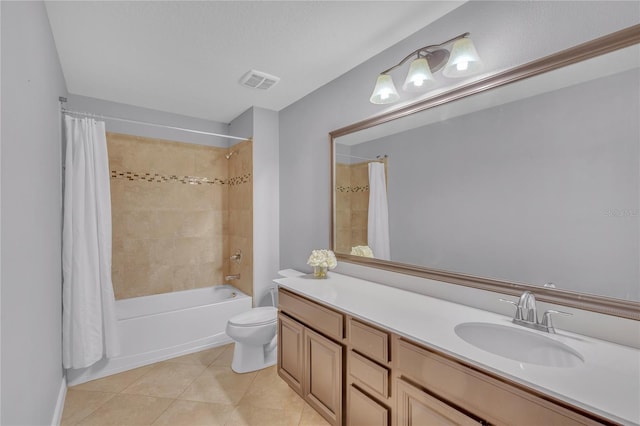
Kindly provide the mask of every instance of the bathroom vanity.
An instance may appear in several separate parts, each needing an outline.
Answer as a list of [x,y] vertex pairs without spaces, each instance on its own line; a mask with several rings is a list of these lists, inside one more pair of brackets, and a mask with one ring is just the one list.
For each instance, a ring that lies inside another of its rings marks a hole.
[[[511,319],[497,314],[331,272],[325,281],[303,276],[279,279],[278,373],[293,389],[333,425],[502,424],[570,425],[575,424],[640,424],[640,351],[635,349],[558,330],[556,335],[527,329],[511,323]],[[537,357],[535,347],[523,355],[512,351],[514,346],[527,345],[529,337],[537,345],[558,347],[559,355]],[[489,327],[488,338],[497,339],[492,347],[481,349],[467,339],[468,330],[481,332],[476,338],[483,340],[482,330]],[[519,355],[526,357],[527,361],[518,360]]]

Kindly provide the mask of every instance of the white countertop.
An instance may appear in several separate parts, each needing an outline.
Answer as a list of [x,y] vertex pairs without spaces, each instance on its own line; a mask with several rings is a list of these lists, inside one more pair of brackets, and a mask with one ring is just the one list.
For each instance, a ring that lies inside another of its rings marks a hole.
[[624,424],[640,425],[640,350],[556,329],[557,335],[525,329],[546,336],[570,346],[584,358],[584,363],[576,367],[564,368],[549,367],[519,362],[484,351],[466,342],[455,334],[454,327],[463,322],[483,322],[523,328],[512,323],[509,317],[355,278],[331,272],[327,279],[319,280],[309,275],[275,279],[280,286],[337,309],[429,347],[456,357],[476,366],[503,376],[577,406]]

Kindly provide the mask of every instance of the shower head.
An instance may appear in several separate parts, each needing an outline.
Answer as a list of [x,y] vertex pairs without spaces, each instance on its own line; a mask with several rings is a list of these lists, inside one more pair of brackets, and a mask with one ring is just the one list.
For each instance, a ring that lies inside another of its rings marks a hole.
[[225,154],[225,157],[227,160],[231,158],[233,155],[238,153],[238,150],[234,150],[229,153]]

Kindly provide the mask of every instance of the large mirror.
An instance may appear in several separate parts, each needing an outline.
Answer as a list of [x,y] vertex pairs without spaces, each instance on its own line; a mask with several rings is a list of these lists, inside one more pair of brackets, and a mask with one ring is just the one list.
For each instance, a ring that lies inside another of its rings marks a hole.
[[640,25],[610,35],[390,113],[332,132],[334,207],[332,234],[332,247],[341,260],[512,294],[533,289],[542,300],[640,320],[640,48]]

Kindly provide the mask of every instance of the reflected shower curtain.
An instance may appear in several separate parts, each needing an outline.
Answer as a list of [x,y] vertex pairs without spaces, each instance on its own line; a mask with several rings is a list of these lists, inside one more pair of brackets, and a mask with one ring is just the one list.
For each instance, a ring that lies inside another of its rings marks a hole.
[[111,278],[111,221],[110,178],[106,142],[105,123],[88,118],[81,119],[65,116],[65,127],[66,147],[64,201],[63,242],[63,367],[76,369],[88,367],[103,358],[118,355],[119,349],[116,332],[115,302]]
[[375,258],[385,260],[390,260],[390,248],[387,192],[385,176],[385,167],[383,163],[377,162],[372,162],[368,164],[369,180],[369,196],[368,219],[368,245],[372,250]]

